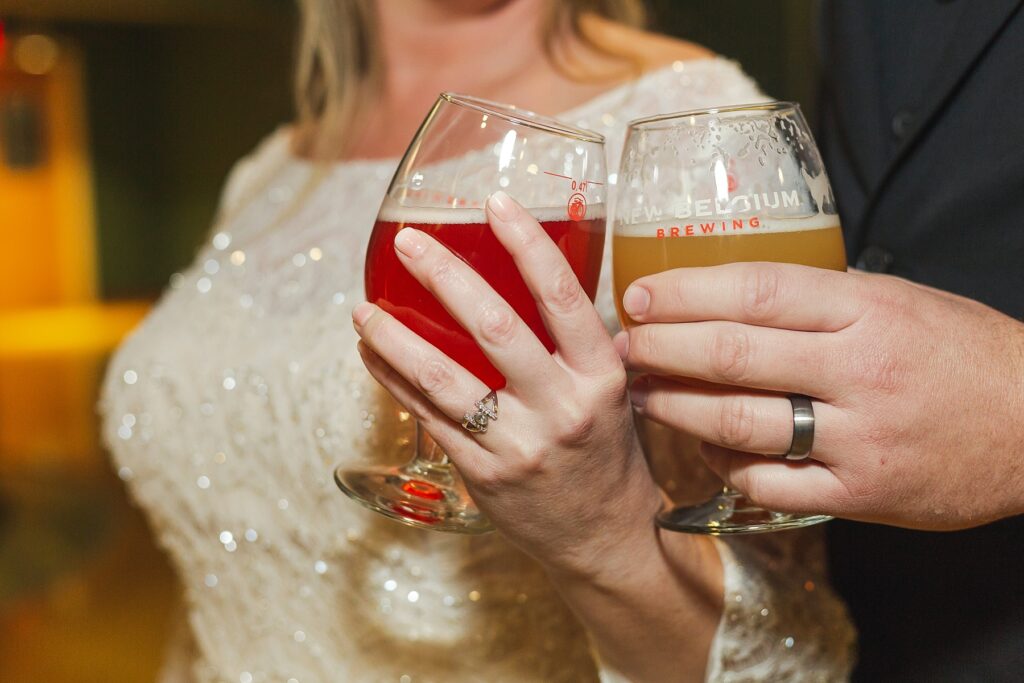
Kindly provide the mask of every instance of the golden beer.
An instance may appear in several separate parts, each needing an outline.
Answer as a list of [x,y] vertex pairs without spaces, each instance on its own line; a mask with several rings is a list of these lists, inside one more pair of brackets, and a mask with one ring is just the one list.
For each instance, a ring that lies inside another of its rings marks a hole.
[[[622,312],[621,301],[626,288],[638,278],[676,268],[712,266],[735,262],[753,262],[762,261],[799,264],[834,270],[846,270],[847,264],[841,228],[833,215],[834,225],[804,229],[785,224],[782,230],[774,231],[768,225],[755,232],[746,227],[743,232],[729,232],[730,222],[725,222],[726,229],[716,234],[698,234],[686,234],[686,226],[631,226],[625,236],[618,231],[613,237],[613,282],[620,321],[625,328],[635,323]],[[678,227],[677,234],[673,235],[672,227]]]

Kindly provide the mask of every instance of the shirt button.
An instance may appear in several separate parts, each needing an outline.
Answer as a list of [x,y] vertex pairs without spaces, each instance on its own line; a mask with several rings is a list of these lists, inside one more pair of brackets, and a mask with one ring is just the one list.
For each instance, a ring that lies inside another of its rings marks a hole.
[[908,133],[913,122],[913,114],[906,110],[899,110],[893,117],[891,121],[891,126],[892,132],[898,140],[902,140]]
[[889,271],[893,263],[894,259],[892,253],[881,247],[872,245],[865,248],[859,255],[856,263],[856,267],[861,270],[874,273],[885,273]]

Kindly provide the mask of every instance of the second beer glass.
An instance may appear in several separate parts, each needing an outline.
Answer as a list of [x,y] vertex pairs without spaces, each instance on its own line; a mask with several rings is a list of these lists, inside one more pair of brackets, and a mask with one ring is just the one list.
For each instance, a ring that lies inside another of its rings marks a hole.
[[[658,116],[631,122],[619,174],[613,229],[613,281],[623,327],[635,324],[620,308],[625,289],[638,278],[670,269],[755,261],[775,261],[838,270],[846,270],[844,242],[829,182],[813,137],[797,105],[784,102],[769,103]],[[823,515],[796,515],[760,509],[735,490],[727,488],[704,505],[667,511],[658,518],[660,526],[680,531],[712,534],[749,533],[805,526],[830,519]]]
[[[388,189],[369,242],[365,268],[365,296],[497,391],[505,386],[505,380],[469,335],[433,296],[406,271],[394,252],[394,237],[407,225],[428,233],[475,269],[512,307],[551,353],[555,350],[533,298],[507,251],[500,245],[486,221],[484,207],[488,195],[500,189],[506,191],[532,214],[562,251],[590,299],[594,299],[601,267],[605,230],[605,162],[602,136],[521,110],[470,97],[442,93],[412,141]],[[334,477],[343,491],[363,505],[408,525],[459,533],[483,533],[492,528],[472,501],[443,451],[417,426],[417,452],[413,460],[402,467],[338,469]]]

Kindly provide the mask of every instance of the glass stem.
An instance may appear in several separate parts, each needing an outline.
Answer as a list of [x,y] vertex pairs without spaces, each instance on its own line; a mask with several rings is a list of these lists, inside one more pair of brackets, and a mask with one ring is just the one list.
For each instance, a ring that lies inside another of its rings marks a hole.
[[447,455],[444,451],[430,436],[418,421],[416,427],[416,454],[414,458],[406,467],[407,471],[415,473],[419,476],[431,478],[434,482],[447,484],[453,481],[452,468]]

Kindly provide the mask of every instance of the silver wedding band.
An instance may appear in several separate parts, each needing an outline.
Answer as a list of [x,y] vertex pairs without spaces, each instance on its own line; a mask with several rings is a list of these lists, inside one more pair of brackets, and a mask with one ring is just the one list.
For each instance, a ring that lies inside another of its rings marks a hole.
[[815,426],[815,419],[811,401],[807,396],[793,394],[789,396],[793,412],[793,434],[790,448],[784,457],[789,460],[804,460],[810,456],[813,446]]
[[498,403],[496,391],[491,391],[482,400],[475,402],[475,412],[467,412],[464,416],[462,423],[463,428],[472,433],[485,433],[488,428],[489,421],[496,421],[498,418]]

